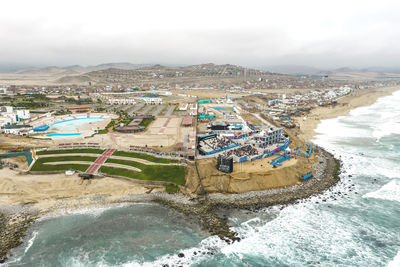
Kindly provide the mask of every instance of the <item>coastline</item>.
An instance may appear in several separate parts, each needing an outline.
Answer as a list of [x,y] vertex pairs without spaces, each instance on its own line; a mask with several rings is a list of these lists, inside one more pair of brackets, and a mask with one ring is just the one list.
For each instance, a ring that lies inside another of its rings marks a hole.
[[[230,229],[225,216],[220,215],[221,209],[228,213],[233,210],[241,209],[250,210],[256,210],[267,207],[277,205],[286,205],[322,192],[328,189],[339,181],[338,172],[339,174],[340,163],[330,154],[322,149],[319,149],[319,162],[313,167],[317,170],[314,179],[297,186],[261,191],[238,194],[225,195],[216,193],[211,194],[204,198],[200,198],[196,200],[192,200],[182,194],[169,194],[165,192],[160,192],[122,196],[118,198],[97,197],[64,199],[65,200],[59,200],[58,204],[39,209],[31,204],[5,207],[0,207],[0,214],[5,214],[7,219],[4,224],[9,226],[7,231],[0,231],[0,235],[7,246],[2,249],[0,256],[0,263],[5,261],[8,257],[11,250],[23,243],[25,235],[30,225],[41,218],[57,216],[69,214],[81,209],[88,210],[96,208],[109,208],[116,207],[121,204],[148,203],[157,203],[166,207],[171,208],[199,222],[203,229],[213,235],[217,235],[223,240],[229,243],[241,240],[236,233]],[[16,220],[19,216],[20,220]]]
[[[0,236],[4,242],[8,240],[7,247],[3,247],[0,256],[0,263],[5,261],[7,253],[13,248],[21,244],[26,231],[35,220],[47,214],[63,210],[74,210],[84,208],[89,209],[95,207],[109,207],[115,203],[155,202],[177,210],[189,216],[193,216],[198,219],[205,229],[229,242],[239,240],[234,232],[230,231],[225,219],[216,215],[219,209],[229,210],[234,209],[242,209],[253,210],[276,205],[287,205],[323,192],[327,190],[339,181],[340,163],[330,154],[320,148],[321,159],[315,168],[318,174],[315,178],[303,183],[299,186],[237,194],[225,195],[217,193],[210,194],[207,198],[196,201],[192,201],[187,197],[181,194],[177,195],[170,195],[165,192],[126,194],[111,197],[103,193],[96,196],[74,197],[63,199],[54,198],[50,201],[51,205],[36,205],[28,202],[17,205],[6,205],[0,206],[0,215],[5,214],[1,223],[10,227],[0,232]],[[321,120],[333,118],[345,115],[355,108],[372,104],[380,97],[388,95],[400,89],[400,87],[388,87],[382,88],[368,89],[364,91],[358,91],[354,94],[339,99],[337,105],[333,107],[319,107],[312,109],[307,116],[307,120],[303,121],[301,117],[297,119],[300,126],[300,137],[310,139],[316,134],[315,130]],[[201,207],[206,203],[206,207]]]
[[337,104],[333,106],[324,106],[313,108],[306,116],[306,120],[304,120],[304,117],[296,117],[295,120],[296,124],[299,125],[300,130],[299,137],[305,140],[312,140],[317,133],[315,131],[317,127],[321,120],[325,120],[347,115],[350,111],[356,108],[371,105],[376,102],[378,98],[390,95],[396,91],[400,90],[400,87],[383,87],[379,88],[372,88],[360,90],[356,90],[352,92],[352,93],[337,100]]

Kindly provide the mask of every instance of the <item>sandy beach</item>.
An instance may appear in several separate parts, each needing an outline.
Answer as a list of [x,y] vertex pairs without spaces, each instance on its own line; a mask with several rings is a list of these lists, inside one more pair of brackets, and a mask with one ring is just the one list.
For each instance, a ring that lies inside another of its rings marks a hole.
[[164,191],[164,187],[138,184],[128,180],[112,178],[106,178],[87,180],[83,180],[76,174],[69,177],[63,173],[57,174],[35,175],[20,174],[16,171],[5,168],[0,171],[0,206],[25,205],[29,204],[32,209],[36,210],[40,213],[44,213],[61,208],[71,208],[73,205],[78,207],[97,203],[96,197],[102,197],[101,202],[106,203],[111,203],[123,197],[135,194],[144,194],[154,192]]
[[312,109],[307,116],[307,120],[304,120],[304,117],[296,117],[296,124],[300,126],[300,130],[299,137],[305,140],[309,140],[313,138],[316,134],[315,130],[320,122],[322,120],[335,118],[341,116],[347,115],[351,110],[359,107],[366,106],[373,104],[378,98],[385,96],[390,95],[394,92],[400,90],[400,87],[384,87],[380,88],[375,88],[360,90],[356,90],[349,95],[338,99],[336,106],[317,107]]

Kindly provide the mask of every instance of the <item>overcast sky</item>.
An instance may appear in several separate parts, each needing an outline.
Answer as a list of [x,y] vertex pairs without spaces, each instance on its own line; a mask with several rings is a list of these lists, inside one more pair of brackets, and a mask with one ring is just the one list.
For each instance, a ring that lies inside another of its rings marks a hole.
[[129,0],[0,0],[0,64],[43,66],[48,65],[92,65],[111,62],[152,63],[169,64],[228,63],[250,66],[295,64],[327,68],[348,66],[353,67],[383,66],[398,67],[400,62],[400,1],[378,0],[373,1],[365,0],[356,1],[348,0],[302,0],[247,1],[223,0],[143,0],[139,1]]

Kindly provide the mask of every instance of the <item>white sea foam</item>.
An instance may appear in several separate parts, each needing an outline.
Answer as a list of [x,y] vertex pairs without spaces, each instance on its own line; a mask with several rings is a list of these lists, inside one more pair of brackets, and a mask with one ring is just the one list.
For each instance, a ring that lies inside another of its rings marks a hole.
[[400,252],[399,250],[396,256],[395,256],[393,260],[388,263],[387,267],[399,267],[400,265]]
[[[189,266],[197,262],[200,262],[208,258],[213,257],[216,253],[220,252],[221,248],[229,245],[216,236],[211,236],[201,241],[199,245],[195,247],[190,248],[181,250],[177,254],[167,255],[161,257],[154,261],[150,262],[133,262],[127,263],[122,266],[127,267],[132,267],[141,266],[145,267],[160,266],[166,264],[169,266]],[[183,252],[184,257],[179,257],[178,255]]]
[[37,234],[38,236],[38,231],[34,231],[32,234],[32,236],[29,240],[27,246],[24,251],[25,254],[30,248],[33,244],[35,239],[36,239]]
[[120,208],[136,204],[141,204],[139,203],[119,203],[117,204],[109,204],[106,206],[92,206],[81,208],[62,209],[54,212],[49,213],[39,218],[38,221],[41,221],[45,220],[62,216],[75,215],[87,215],[97,217],[99,216],[106,211],[115,208]]
[[382,199],[396,201],[400,202],[400,180],[395,179],[391,181],[380,188],[379,190],[372,192],[363,195],[364,198],[369,198]]

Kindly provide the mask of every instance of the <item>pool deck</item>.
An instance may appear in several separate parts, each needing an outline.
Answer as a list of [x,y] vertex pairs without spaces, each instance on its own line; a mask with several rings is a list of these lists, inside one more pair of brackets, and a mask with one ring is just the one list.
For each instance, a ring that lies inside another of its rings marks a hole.
[[[34,121],[33,126],[46,124],[51,127],[46,131],[38,133],[35,137],[44,139],[49,138],[53,140],[69,139],[71,138],[78,139],[83,138],[89,136],[93,134],[95,130],[104,129],[111,119],[116,117],[116,115],[104,113],[91,113],[89,114],[72,114],[57,116],[51,116],[38,119]],[[78,123],[75,129],[63,128],[64,122],[67,125],[76,122]],[[75,134],[80,133],[80,136]],[[48,136],[49,133],[52,136]]]

